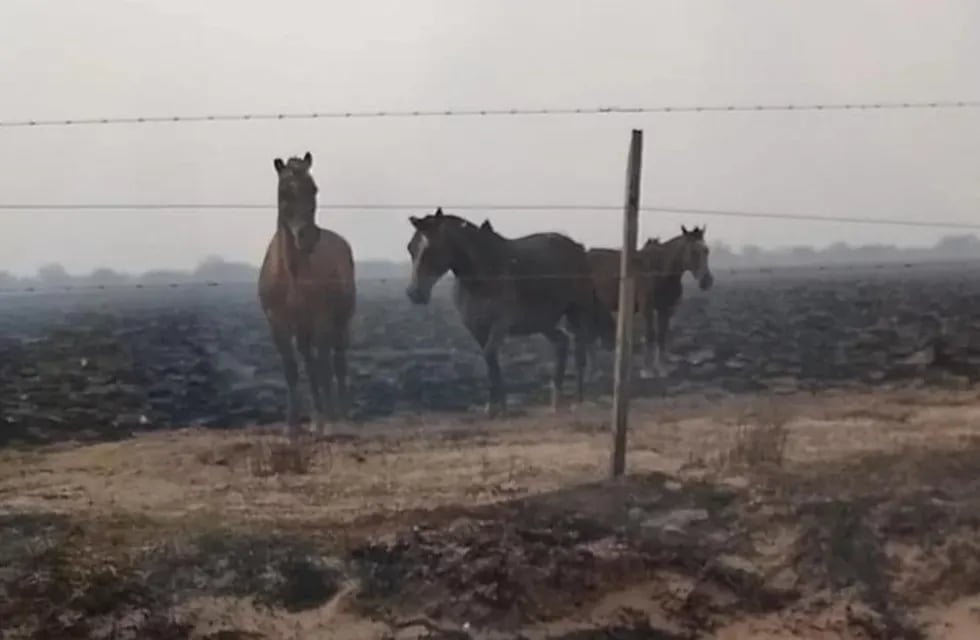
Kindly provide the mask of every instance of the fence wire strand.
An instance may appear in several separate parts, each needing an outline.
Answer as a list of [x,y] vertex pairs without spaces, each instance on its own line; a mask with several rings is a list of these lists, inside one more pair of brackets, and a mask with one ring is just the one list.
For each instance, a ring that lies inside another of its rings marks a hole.
[[[663,205],[639,206],[641,213],[665,213],[711,217],[748,218],[820,222],[839,222],[843,223],[945,229],[980,230],[980,223],[939,220],[909,220],[893,218],[866,218],[855,216],[765,212],[748,210],[734,210]],[[622,212],[623,205],[542,203],[517,204],[513,203],[483,204],[470,203],[438,205],[419,203],[322,203],[317,205],[318,209],[333,211],[370,211],[415,212],[432,211],[439,205],[447,211],[490,212],[566,212],[583,213]],[[82,213],[90,212],[133,211],[171,212],[205,210],[274,211],[276,204],[246,203],[174,203],[0,203],[0,211],[11,213],[22,211],[62,211]]]
[[0,120],[0,128],[92,126],[97,125],[132,125],[182,123],[243,122],[344,119],[413,118],[434,118],[578,116],[696,113],[854,111],[966,109],[980,108],[980,100],[934,100],[930,101],[897,101],[834,103],[760,104],[656,105],[537,108],[423,109],[401,110],[332,110],[305,112],[286,112],[132,116],[116,117],[40,118]]
[[[712,270],[714,274],[739,275],[750,275],[755,274],[774,277],[794,271],[819,273],[880,271],[888,269],[899,271],[933,269],[943,270],[972,267],[980,269],[980,258],[974,261],[964,260],[954,260],[943,262],[905,262],[899,261],[835,264],[798,264],[749,267],[725,266]],[[54,285],[27,285],[0,287],[0,294],[49,294],[127,290],[201,289],[221,287],[257,286],[258,270],[253,279],[219,281],[215,280],[148,282],[126,282]],[[505,282],[580,279],[588,275],[563,273],[557,274],[507,275],[470,277],[464,279],[473,282]],[[410,275],[407,265],[405,275],[354,277],[355,285],[372,283],[381,284],[403,284],[409,281]],[[678,275],[675,271],[647,271],[634,272],[633,276],[636,281]],[[601,275],[597,278],[607,282],[618,282],[621,278],[620,273]],[[340,280],[326,280],[323,282],[335,282]]]

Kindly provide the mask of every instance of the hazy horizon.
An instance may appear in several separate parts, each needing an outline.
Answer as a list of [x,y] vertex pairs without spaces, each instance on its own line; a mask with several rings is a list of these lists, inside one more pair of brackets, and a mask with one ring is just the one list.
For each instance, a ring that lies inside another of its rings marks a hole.
[[[711,264],[716,269],[794,266],[813,266],[828,267],[869,264],[943,262],[980,259],[980,236],[973,234],[948,235],[935,244],[907,247],[877,244],[859,246],[837,243],[822,247],[803,245],[787,245],[767,249],[753,245],[737,250],[720,243],[713,245]],[[86,272],[71,272],[59,263],[50,261],[31,273],[0,270],[0,285],[29,285],[45,283],[57,286],[70,280],[95,285],[121,284],[125,281],[165,280],[172,278],[185,281],[226,282],[254,280],[258,275],[259,262],[229,260],[223,256],[211,255],[186,268],[152,268],[135,271],[121,270],[103,266]],[[387,259],[362,259],[357,261],[357,278],[391,278],[398,275],[410,276],[411,265],[407,258],[394,257]]]
[[[284,5],[188,0],[6,0],[0,7],[0,120],[118,116],[340,110],[974,100],[980,97],[980,4],[964,0],[933,4],[904,0],[835,1],[805,5],[774,0],[574,1],[375,0],[358,3],[300,0]],[[1,211],[0,271],[28,274],[51,262],[79,274],[101,267],[131,272],[191,268],[211,254],[256,265],[275,226],[273,158],[312,152],[322,202],[468,204],[621,203],[629,129],[645,130],[643,205],[980,223],[980,110],[919,111],[622,115],[575,117],[385,119],[137,125],[0,129],[0,203],[270,203],[267,211]],[[904,247],[930,245],[955,230],[876,225],[766,220],[650,213],[642,215],[641,236],[671,236],[681,224],[708,224],[708,239],[734,248],[876,243]],[[348,237],[358,260],[405,260],[410,215],[429,211],[366,212],[321,210],[318,221]],[[556,229],[590,245],[615,246],[620,240],[620,213],[481,213],[507,236]]]

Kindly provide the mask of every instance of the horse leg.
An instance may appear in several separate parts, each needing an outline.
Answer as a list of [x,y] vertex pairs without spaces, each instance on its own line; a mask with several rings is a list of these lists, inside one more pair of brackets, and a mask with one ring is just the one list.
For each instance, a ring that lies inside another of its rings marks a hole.
[[[317,364],[319,375],[319,385],[322,394],[323,410],[329,420],[333,420],[335,416],[334,387],[333,389],[334,374],[332,341],[326,336],[321,336],[318,341]],[[322,421],[318,428],[319,434],[322,435],[324,430]]]
[[[568,346],[569,341],[568,336],[561,328],[554,327],[542,333],[551,343],[555,351],[555,361],[553,375],[551,383],[551,405],[553,410],[558,411],[560,403],[561,392],[567,366]],[[579,371],[579,381],[583,372]]]
[[589,310],[591,315],[573,306],[565,316],[567,332],[575,337],[576,345],[582,340],[586,365],[585,369],[576,375],[597,378],[597,367],[595,366],[597,354],[597,342],[601,341],[602,327],[594,309]]
[[576,357],[578,357],[579,341],[583,342],[581,347],[586,364],[585,367],[588,372],[589,381],[595,382],[599,380],[599,369],[597,365],[597,352],[596,341],[594,337],[587,338],[576,338]]
[[324,425],[323,418],[323,409],[320,386],[321,373],[319,369],[318,355],[321,350],[319,343],[315,343],[309,330],[304,329],[297,334],[297,347],[304,362],[304,367],[308,376],[313,408],[311,419],[318,433],[322,433]]
[[506,411],[506,395],[503,388],[503,384],[498,354],[499,349],[506,333],[506,325],[498,324],[491,327],[483,346],[483,354],[487,368],[489,383],[489,399],[486,409],[486,413],[490,418],[502,414]]
[[337,413],[339,417],[343,419],[347,418],[349,410],[348,367],[346,343],[339,343],[334,347],[333,356],[333,372],[336,380],[337,394]]
[[654,353],[656,336],[654,326],[655,312],[652,308],[641,311],[641,316],[644,328],[643,365],[641,372],[641,378],[647,378],[654,377],[653,369]]
[[[613,355],[618,347],[618,333],[619,311],[618,310],[610,314],[612,325],[612,334],[611,342],[608,346],[603,343],[604,350],[611,351]],[[589,361],[594,363],[593,368],[597,362],[595,337],[594,335],[589,338],[587,345]],[[593,371],[590,377],[592,381],[598,382],[600,378],[597,366]],[[609,364],[611,360],[607,359],[605,364]]]
[[574,309],[567,316],[569,327],[574,338],[576,382],[576,400],[580,405],[584,400],[584,390],[586,379],[586,370],[589,362],[592,363],[590,374],[592,378],[598,378],[598,368],[596,364],[597,351],[596,342],[601,339],[604,330],[594,306],[589,314],[584,314]]
[[584,400],[585,372],[587,364],[588,352],[590,348],[593,350],[592,357],[595,358],[595,338],[587,332],[580,332],[575,335],[574,346],[575,351],[576,385],[576,395],[577,401],[580,405]]
[[[607,309],[601,301],[594,298],[592,312],[593,322],[586,325],[579,324],[579,331],[573,331],[576,341],[576,366],[578,366],[578,358],[582,357],[589,368],[588,376],[590,381],[598,382],[600,378],[598,363],[598,343],[602,345],[604,350],[614,350],[616,345],[617,320],[615,315]],[[584,381],[584,372],[580,372],[579,376]],[[578,356],[581,341],[582,356]]]
[[287,387],[287,427],[290,438],[295,437],[299,429],[298,382],[298,367],[293,347],[290,331],[285,327],[278,325],[272,325],[273,340],[281,360],[282,367]]
[[662,376],[666,376],[666,370],[664,366],[664,362],[667,358],[666,347],[667,335],[673,308],[663,308],[656,311],[657,320],[656,341],[656,354],[655,365],[658,375]]

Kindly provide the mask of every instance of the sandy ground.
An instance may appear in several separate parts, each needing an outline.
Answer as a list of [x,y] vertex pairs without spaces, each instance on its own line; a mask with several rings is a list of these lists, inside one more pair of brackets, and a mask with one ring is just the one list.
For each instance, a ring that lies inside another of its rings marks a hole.
[[[196,588],[170,607],[190,635],[203,638],[295,638],[524,637],[530,638],[671,637],[757,638],[980,637],[980,415],[980,395],[975,391],[895,390],[864,394],[838,393],[758,399],[639,401],[634,404],[626,480],[606,482],[609,454],[608,408],[595,406],[522,415],[491,422],[475,416],[420,417],[338,429],[328,441],[289,448],[276,430],[223,431],[177,429],[110,443],[0,452],[0,510],[9,518],[56,518],[84,531],[84,556],[122,558],[131,563],[163,545],[177,554],[182,542],[208,532],[230,539],[230,532],[269,540],[297,539],[346,566],[329,596],[305,607],[260,607],[248,590]],[[548,568],[509,567],[516,579],[466,573],[487,562],[494,544],[504,549],[497,555]],[[569,542],[537,542],[522,526],[556,535],[577,531],[573,516],[610,529]],[[363,573],[367,556],[377,569],[382,558],[401,567],[397,589],[386,592]],[[0,546],[21,544],[9,519]],[[475,583],[496,585],[495,596],[479,595]],[[168,589],[176,594],[182,578],[171,576]],[[505,582],[522,596],[500,595]],[[40,535],[25,527],[21,537]]]

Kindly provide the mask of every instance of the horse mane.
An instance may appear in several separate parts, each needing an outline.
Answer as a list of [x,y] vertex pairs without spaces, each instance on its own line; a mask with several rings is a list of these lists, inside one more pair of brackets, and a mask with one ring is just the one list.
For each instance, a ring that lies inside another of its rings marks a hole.
[[664,242],[658,242],[652,249],[653,258],[651,266],[656,276],[668,277],[679,276],[683,274],[684,269],[681,250],[686,237],[682,234],[673,237]]
[[501,276],[504,266],[500,260],[499,246],[505,239],[497,233],[487,221],[480,227],[462,217],[451,214],[443,214],[441,225],[442,231],[455,239],[454,245],[459,251],[456,257],[458,262],[454,267],[454,275],[471,283],[485,284],[483,280]]

